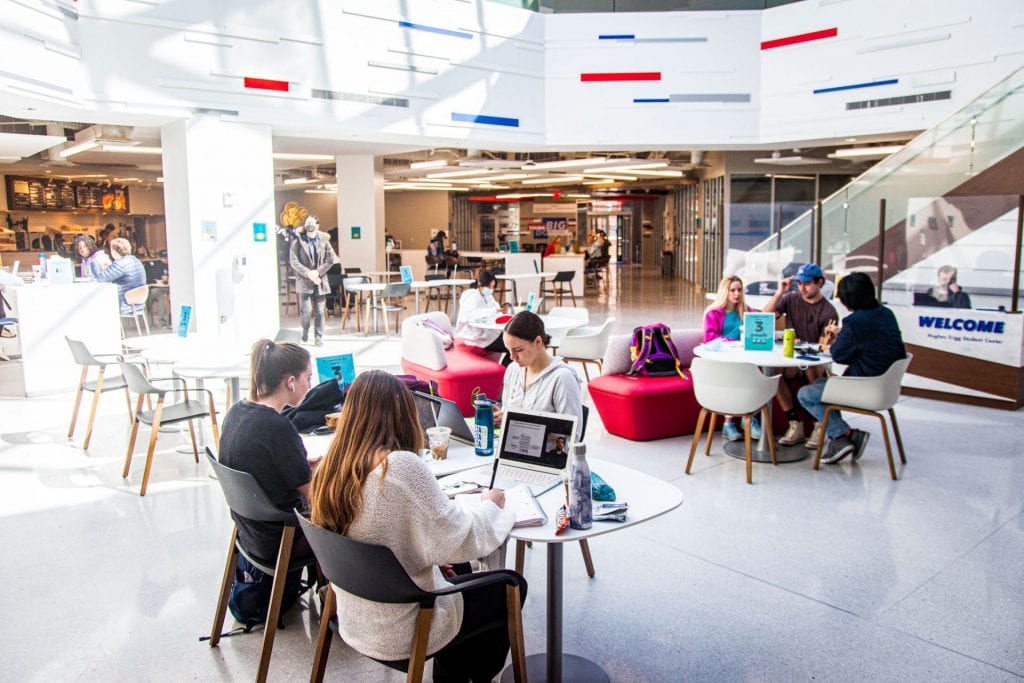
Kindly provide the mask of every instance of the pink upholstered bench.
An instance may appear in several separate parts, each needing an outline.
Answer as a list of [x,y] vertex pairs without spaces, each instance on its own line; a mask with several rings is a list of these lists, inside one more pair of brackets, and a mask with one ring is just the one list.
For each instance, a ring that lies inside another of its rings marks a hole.
[[691,377],[642,377],[622,374],[595,377],[588,385],[590,395],[607,431],[612,434],[637,441],[646,441],[694,433],[700,408],[695,399]]

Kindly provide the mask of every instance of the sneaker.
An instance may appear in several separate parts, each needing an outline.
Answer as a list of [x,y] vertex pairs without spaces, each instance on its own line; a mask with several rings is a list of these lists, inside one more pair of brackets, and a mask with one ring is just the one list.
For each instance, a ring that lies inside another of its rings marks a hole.
[[810,436],[805,443],[805,447],[810,450],[817,450],[818,446],[822,439],[824,434],[824,428],[822,422],[816,422]]
[[315,346],[320,347],[322,347],[324,344],[323,340],[318,338],[318,339],[315,340]]
[[854,452],[856,447],[850,436],[841,436],[829,440],[828,444],[828,448],[821,461],[827,464],[834,464],[839,462],[848,455]]
[[855,430],[852,430],[852,432],[850,439],[856,448],[853,453],[852,460],[855,462],[861,458],[863,454],[870,436],[871,435],[861,430]]
[[724,424],[722,432],[723,437],[728,441],[736,441],[741,440],[742,436],[735,424],[731,421],[729,421]]
[[805,441],[805,437],[803,423],[799,421],[790,421],[786,433],[779,441],[779,445],[786,446],[795,446]]
[[755,440],[759,440],[761,437],[761,426],[758,418],[752,418],[751,421],[751,439]]

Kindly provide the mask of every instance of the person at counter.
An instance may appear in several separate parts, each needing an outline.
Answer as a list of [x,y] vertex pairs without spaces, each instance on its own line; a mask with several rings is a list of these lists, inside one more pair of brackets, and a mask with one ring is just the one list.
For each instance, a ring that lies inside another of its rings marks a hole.
[[481,270],[472,286],[462,293],[459,300],[458,314],[455,329],[455,336],[471,346],[479,347],[491,352],[504,354],[503,363],[507,368],[510,361],[507,354],[507,349],[503,343],[501,331],[483,329],[470,325],[470,321],[476,321],[496,315],[503,310],[511,312],[510,304],[501,305],[494,299],[493,292],[496,278],[490,270]]
[[131,243],[126,238],[116,238],[109,243],[114,262],[105,269],[100,271],[95,275],[95,279],[100,282],[110,282],[116,284],[118,288],[121,315],[130,316],[142,311],[142,303],[135,306],[128,304],[125,298],[125,292],[146,285],[146,275],[144,267],[139,259],[133,255]]
[[74,252],[80,260],[80,277],[98,279],[97,274],[111,265],[111,260],[105,251],[99,246],[94,238],[88,235],[78,235],[73,239]]
[[931,287],[925,295],[915,297],[915,305],[921,305],[941,307],[968,309],[972,307],[970,297],[959,285],[957,281],[957,269],[951,265],[943,265],[937,271],[937,284]]
[[[786,316],[786,324],[794,329],[797,338],[808,343],[820,343],[823,337],[829,342],[836,331],[837,311],[823,295],[822,288],[825,282],[824,275],[819,265],[813,262],[801,265],[794,277],[782,279],[778,288],[765,307],[764,311]],[[777,398],[789,421],[789,425],[785,434],[778,442],[784,446],[792,446],[806,441],[807,448],[816,448],[822,433],[822,425],[817,422],[809,440],[805,438],[803,425],[798,416],[793,396],[785,381],[779,383]],[[825,368],[820,366],[801,370],[794,368],[787,369],[784,376],[790,378],[802,373],[808,382],[812,383],[826,374]],[[797,282],[798,292],[789,292],[793,280]]]
[[454,247],[450,250],[446,250],[444,242],[447,236],[445,231],[439,230],[435,235],[428,245],[426,260],[428,265],[436,267],[443,265],[446,267],[446,273],[449,277],[458,263],[458,252]]

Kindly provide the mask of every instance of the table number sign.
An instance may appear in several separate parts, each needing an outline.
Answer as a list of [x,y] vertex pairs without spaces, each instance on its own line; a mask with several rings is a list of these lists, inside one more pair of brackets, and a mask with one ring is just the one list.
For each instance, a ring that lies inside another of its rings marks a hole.
[[413,276],[412,267],[408,265],[404,265],[399,268],[401,279],[402,284],[411,284],[413,281]]
[[177,332],[178,336],[183,338],[187,337],[188,331],[189,330],[192,307],[187,305],[183,305],[180,310],[180,314]]
[[746,351],[772,351],[774,346],[774,337],[775,317],[774,313],[745,313],[743,327],[743,346]]

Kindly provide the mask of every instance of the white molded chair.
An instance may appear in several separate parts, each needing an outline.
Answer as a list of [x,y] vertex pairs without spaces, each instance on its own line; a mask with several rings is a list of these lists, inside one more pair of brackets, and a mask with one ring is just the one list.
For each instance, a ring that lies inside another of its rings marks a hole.
[[401,339],[402,359],[432,370],[441,370],[447,367],[447,359],[442,335],[428,327],[421,325],[423,321],[429,320],[450,337],[454,339],[454,333],[451,321],[445,313],[438,311],[433,311],[428,313],[412,315],[401,322]]
[[[133,318],[138,335],[142,336],[142,330],[139,323],[140,317],[145,327],[145,333],[148,337],[150,330],[146,313],[146,304],[148,300],[149,293],[149,289],[148,285],[144,285],[125,291],[125,302],[131,306],[133,314],[121,314],[122,318]],[[124,337],[124,331],[122,325],[122,337]]]
[[[823,424],[827,426],[831,412],[838,410],[847,411],[877,417],[881,426],[892,481],[898,479],[894,463],[887,426],[882,412],[888,412],[897,444],[901,464],[907,463],[898,425],[893,407],[899,398],[902,380],[914,355],[909,353],[906,358],[893,363],[885,373],[876,377],[829,377],[822,396],[822,402],[828,404],[823,417]],[[814,469],[819,470],[823,440],[818,445],[814,461]]]
[[566,337],[562,340],[559,351],[562,358],[567,362],[578,362],[582,364],[587,381],[590,381],[587,363],[593,363],[597,365],[599,373],[603,371],[603,358],[608,346],[611,324],[615,321],[615,317],[610,317],[601,325],[597,327],[583,327],[570,330]]
[[705,421],[710,413],[709,436],[706,453],[710,451],[710,437],[717,415],[742,416],[745,436],[746,472],[747,483],[752,484],[751,436],[750,424],[752,416],[760,414],[762,426],[765,430],[770,451],[772,464],[776,465],[774,437],[767,406],[777,392],[780,375],[766,376],[753,364],[718,361],[702,358],[694,358],[690,367],[693,378],[695,396],[701,408],[685,472],[689,474]]
[[586,308],[572,307],[566,307],[556,306],[549,310],[548,315],[567,318],[581,321],[585,324],[589,323],[589,314]]

